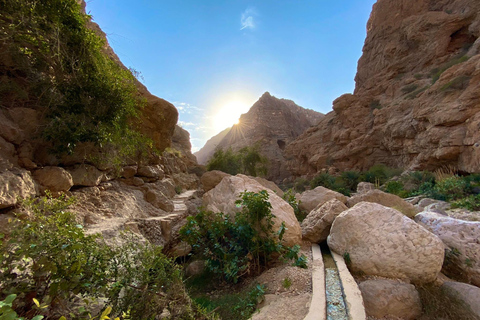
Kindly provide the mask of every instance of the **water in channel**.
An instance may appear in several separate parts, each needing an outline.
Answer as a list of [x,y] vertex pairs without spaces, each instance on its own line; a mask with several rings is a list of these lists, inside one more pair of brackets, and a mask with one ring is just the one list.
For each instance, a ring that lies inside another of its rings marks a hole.
[[345,305],[344,296],[342,289],[341,282],[339,275],[338,270],[335,263],[330,251],[326,243],[322,243],[321,246],[322,256],[325,268],[325,282],[326,290],[327,312],[327,320],[348,320],[348,315],[347,310]]

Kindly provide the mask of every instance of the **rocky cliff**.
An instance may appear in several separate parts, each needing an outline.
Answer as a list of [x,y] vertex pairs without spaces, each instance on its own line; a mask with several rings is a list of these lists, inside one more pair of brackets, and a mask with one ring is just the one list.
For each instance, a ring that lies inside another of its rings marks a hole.
[[269,160],[267,179],[279,182],[289,175],[284,166],[286,162],[284,155],[285,146],[292,141],[307,129],[318,122],[324,115],[312,110],[302,108],[290,100],[283,99],[279,99],[266,92],[262,96],[250,109],[248,113],[242,115],[238,124],[233,126],[223,139],[218,143],[217,147],[223,149],[231,148],[235,151],[247,146],[252,146],[258,143],[262,154]]
[[333,111],[329,113],[314,127],[309,129],[286,147],[286,154],[293,159],[288,164],[289,169],[296,175],[312,174],[328,166],[334,166],[341,170],[350,169],[365,169],[376,163],[383,163],[391,166],[419,170],[431,170],[448,165],[466,172],[478,172],[480,168],[480,42],[480,2],[473,0],[421,0],[417,1],[397,0],[380,0],[374,5],[367,27],[367,35],[355,78],[356,84],[354,93],[341,96],[333,102]]

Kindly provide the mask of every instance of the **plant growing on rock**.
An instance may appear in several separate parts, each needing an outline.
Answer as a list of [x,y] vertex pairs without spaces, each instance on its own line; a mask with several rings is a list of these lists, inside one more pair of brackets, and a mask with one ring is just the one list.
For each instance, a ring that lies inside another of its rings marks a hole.
[[[161,253],[161,247],[140,244],[131,240],[121,247],[109,247],[99,235],[88,235],[67,209],[73,200],[62,196],[57,199],[46,197],[22,201],[22,211],[31,213],[25,218],[12,222],[12,233],[1,238],[0,247],[0,287],[2,287],[1,300],[12,294],[18,295],[13,308],[19,316],[29,318],[39,315],[57,318],[62,314],[72,314],[75,319],[90,319],[88,315],[93,309],[89,306],[104,303],[114,308],[113,316],[128,313],[132,319],[152,319],[157,315],[168,309],[173,318],[192,319],[209,319],[206,315],[191,302],[183,286],[180,269]],[[73,307],[78,299],[91,303],[77,309]],[[42,307],[35,308],[32,302],[33,297],[35,303]]]
[[228,281],[236,283],[242,277],[248,274],[259,273],[280,255],[293,260],[295,264],[305,268],[305,256],[298,257],[299,247],[295,246],[291,248],[285,246],[281,243],[285,230],[284,223],[278,231],[273,230],[274,221],[271,211],[272,206],[268,200],[268,193],[264,190],[257,193],[253,192],[244,192],[240,194],[241,199],[236,202],[243,209],[232,217],[227,214],[210,212],[201,210],[198,214],[187,218],[187,223],[180,231],[182,238],[191,245],[195,252],[206,260],[207,269]]
[[207,164],[207,170],[219,170],[234,175],[239,174],[237,173],[247,174],[251,176],[264,175],[267,173],[266,162],[267,164],[267,159],[260,154],[258,145],[253,146],[248,146],[241,149],[237,152],[235,152],[230,148],[225,151],[221,149],[216,150],[214,154]]

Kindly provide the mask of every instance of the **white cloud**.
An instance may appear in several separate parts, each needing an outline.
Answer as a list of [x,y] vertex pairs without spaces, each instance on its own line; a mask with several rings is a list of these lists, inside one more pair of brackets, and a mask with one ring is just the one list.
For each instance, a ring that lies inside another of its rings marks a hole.
[[173,103],[177,109],[182,114],[191,114],[194,112],[204,111],[202,110],[204,109],[195,106],[188,103],[182,102],[173,102]]
[[257,12],[255,8],[251,7],[249,7],[242,13],[241,18],[241,26],[240,30],[249,29],[255,29],[256,25],[255,18],[256,15],[257,17]]
[[183,127],[194,126],[195,124],[191,122],[179,121],[178,120],[178,125],[182,127],[183,129]]

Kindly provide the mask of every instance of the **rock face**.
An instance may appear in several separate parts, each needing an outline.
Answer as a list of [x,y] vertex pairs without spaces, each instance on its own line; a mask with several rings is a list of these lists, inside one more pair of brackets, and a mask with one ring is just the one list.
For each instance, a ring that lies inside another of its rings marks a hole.
[[241,174],[234,176],[227,176],[214,188],[203,195],[203,207],[210,211],[232,214],[241,210],[241,208],[235,205],[235,201],[239,199],[240,193],[245,191],[258,192],[262,190],[267,190],[269,197],[269,201],[272,206],[272,213],[274,216],[274,230],[278,230],[284,221],[287,229],[284,235],[284,243],[288,246],[301,243],[301,228],[294,214],[292,207],[274,192],[260,184],[255,180]]
[[302,235],[303,239],[316,243],[319,243],[326,240],[330,232],[331,225],[337,216],[344,211],[348,209],[345,204],[336,199],[332,199],[325,203],[317,206],[316,208],[309,213],[301,225],[302,231]]
[[356,195],[348,199],[347,204],[350,208],[351,207],[360,202],[371,202],[380,204],[388,207],[393,208],[403,213],[408,217],[413,218],[418,212],[414,205],[407,202],[401,198],[393,194],[387,193],[380,190],[370,190],[368,192]]
[[358,67],[354,94],[346,94],[333,101],[333,111],[329,113],[314,127],[309,129],[286,147],[286,156],[296,159],[289,162],[288,168],[296,175],[313,174],[330,164],[341,170],[366,169],[377,163],[417,170],[433,170],[448,164],[466,172],[478,172],[480,168],[480,70],[480,2],[473,0],[421,0],[413,2],[406,0],[379,0],[374,6],[367,27],[367,35]]
[[331,190],[321,186],[319,186],[312,190],[308,190],[304,192],[296,198],[299,200],[299,208],[304,211],[308,213],[317,207],[322,205],[328,201],[334,199],[336,199],[343,203],[347,203],[347,197],[340,193]]
[[[286,160],[284,156],[284,150],[286,145],[308,128],[318,122],[323,116],[323,114],[296,105],[293,101],[278,98],[271,96],[267,91],[250,109],[248,113],[242,115],[238,124],[233,126],[225,136],[218,142],[217,147],[223,149],[231,148],[235,151],[247,146],[260,145],[260,153],[269,160],[267,179],[275,182],[279,182],[290,175],[285,168]],[[213,149],[210,155],[206,156],[206,162],[212,156],[215,149]],[[205,152],[201,150],[197,154],[204,156]]]
[[415,217],[415,221],[440,238],[447,247],[446,252],[446,259],[443,270],[446,275],[469,282],[480,287],[480,222],[466,221],[443,216],[437,213],[431,212],[422,212]]
[[378,280],[368,280],[361,283],[359,285],[362,295],[367,315],[377,318],[392,317],[396,317],[407,320],[413,320],[419,318],[422,313],[422,307],[419,294],[414,285],[403,283],[397,281],[384,279],[380,279]]
[[402,214],[398,211],[375,203],[362,202],[340,214],[333,223],[328,240],[328,244],[331,249],[341,255],[349,255],[351,271],[361,272],[367,275],[373,275],[391,278],[408,279],[417,283],[427,283],[435,280],[442,267],[444,255],[444,246],[440,239]]
[[25,198],[37,195],[37,189],[35,184],[29,172],[23,169],[13,168],[10,170],[6,170],[0,173],[0,209],[12,206],[16,204],[19,198]]

